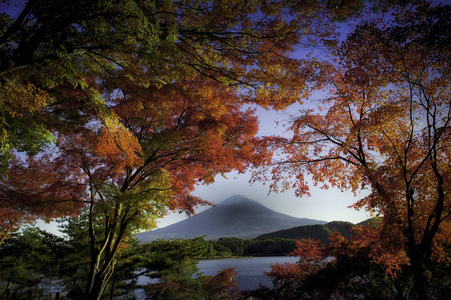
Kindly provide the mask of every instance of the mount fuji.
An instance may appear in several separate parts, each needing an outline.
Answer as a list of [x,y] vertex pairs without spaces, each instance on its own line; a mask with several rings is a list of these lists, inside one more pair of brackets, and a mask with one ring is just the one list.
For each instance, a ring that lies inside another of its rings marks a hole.
[[246,239],[251,239],[263,234],[304,225],[324,224],[327,222],[305,218],[297,218],[271,210],[258,202],[241,195],[235,195],[212,207],[192,217],[166,227],[143,233],[138,234],[136,236],[141,243],[147,243],[157,239],[176,239],[181,238],[185,239],[203,236],[208,240],[216,240],[222,237],[236,237]]

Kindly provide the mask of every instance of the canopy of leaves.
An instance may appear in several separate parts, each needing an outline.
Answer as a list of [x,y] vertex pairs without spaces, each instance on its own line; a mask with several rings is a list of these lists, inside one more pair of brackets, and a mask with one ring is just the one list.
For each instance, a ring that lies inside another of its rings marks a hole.
[[[322,7],[315,1],[303,4],[290,1],[218,1],[208,2],[140,1],[131,0],[94,2],[90,1],[30,0],[15,8],[13,2],[3,3],[10,13],[1,13],[0,46],[0,164],[4,178],[1,189],[11,191],[15,183],[7,183],[8,176],[15,177],[13,153],[18,150],[32,156],[45,150],[52,152],[54,160],[37,158],[36,163],[49,165],[47,172],[59,170],[76,180],[77,190],[89,189],[85,179],[105,182],[104,186],[96,185],[98,191],[108,189],[110,194],[123,193],[139,183],[139,190],[177,190],[176,195],[191,189],[196,180],[211,182],[215,175],[234,169],[243,170],[253,149],[249,137],[256,132],[256,122],[251,111],[241,113],[241,104],[251,101],[267,106],[281,107],[287,105],[281,99],[293,102],[303,88],[302,63],[289,57],[298,42],[314,43],[314,38],[330,35],[332,26],[323,26],[328,18],[315,18],[323,13]],[[38,200],[34,198],[31,210],[26,207],[30,201],[24,201],[20,208],[7,209],[11,218],[2,222],[6,232],[17,227],[20,219],[25,221],[48,216],[34,209]],[[149,228],[154,219],[164,213],[163,205],[155,205],[140,221],[144,228]],[[191,211],[191,205],[199,201],[187,198],[167,203],[166,208]],[[86,152],[78,157],[83,160],[89,159],[90,169],[72,156],[87,144]],[[69,198],[81,204],[89,193],[84,195],[74,194]],[[133,172],[122,178],[118,175],[121,169]],[[150,185],[145,179],[159,177]],[[133,195],[142,198],[137,186]],[[55,197],[53,203],[60,203],[61,198]],[[66,162],[66,168],[61,165],[62,156]],[[103,164],[103,172],[99,168],[96,163]],[[111,185],[114,180],[116,189]]]
[[[9,158],[11,149],[18,149],[34,153],[53,141],[47,117],[42,115],[43,108],[61,112],[61,103],[67,101],[71,89],[75,87],[89,96],[83,101],[105,121],[109,118],[111,112],[105,110],[102,96],[93,84],[92,78],[97,78],[102,74],[109,74],[113,78],[132,78],[143,86],[155,85],[159,86],[175,82],[192,74],[197,73],[227,85],[240,87],[251,91],[247,96],[265,105],[279,105],[277,99],[297,96],[293,94],[301,83],[298,69],[299,63],[288,56],[295,45],[305,39],[308,44],[313,36],[328,35],[330,26],[325,26],[314,16],[322,13],[318,3],[298,4],[291,1],[214,1],[210,2],[144,1],[128,0],[91,2],[93,1],[29,0],[20,7],[14,8],[14,2],[4,4],[12,13],[1,13],[0,46],[1,139],[0,144],[3,155],[3,168]],[[86,115],[86,111],[63,111],[67,114]],[[24,127],[25,123],[32,126]]]
[[[421,265],[432,256],[441,261],[449,261],[449,255],[444,249],[449,242],[449,234],[451,223],[449,189],[450,166],[449,162],[450,148],[450,63],[449,30],[445,29],[449,24],[451,10],[449,6],[431,6],[426,1],[394,14],[389,17],[364,20],[336,51],[337,61],[318,63],[318,77],[315,83],[317,88],[324,90],[325,94],[317,109],[305,109],[294,119],[291,127],[293,138],[267,138],[268,145],[279,147],[289,156],[287,160],[276,163],[272,170],[272,180],[281,183],[282,189],[295,188],[300,196],[308,193],[308,180],[325,188],[329,186],[356,191],[368,185],[373,193],[354,204],[354,208],[364,208],[373,213],[383,216],[384,229],[379,234],[379,241],[382,246],[380,256],[374,260],[398,267],[406,262],[406,255],[412,267],[411,271],[417,276],[415,286],[420,298],[426,296],[419,286],[423,285]],[[394,240],[406,241],[394,247],[398,253],[390,253],[390,242]]]

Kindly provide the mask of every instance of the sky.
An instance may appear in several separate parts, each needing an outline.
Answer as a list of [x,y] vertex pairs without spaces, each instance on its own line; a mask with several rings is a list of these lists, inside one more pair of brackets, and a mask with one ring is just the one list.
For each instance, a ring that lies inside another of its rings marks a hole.
[[[337,189],[330,188],[327,190],[323,190],[316,188],[311,188],[311,196],[298,198],[294,195],[294,191],[289,191],[277,194],[273,193],[268,194],[269,187],[260,183],[249,184],[250,173],[244,174],[230,173],[227,180],[218,176],[215,183],[208,186],[200,186],[193,194],[216,204],[234,195],[240,194],[252,199],[275,211],[299,218],[307,218],[325,221],[349,221],[353,223],[357,223],[370,218],[369,214],[363,211],[357,211],[347,207],[366,194],[362,193],[356,198],[351,192],[342,192]],[[173,213],[161,220],[157,226],[164,227],[187,218],[184,214]],[[209,208],[210,207],[203,208],[196,210],[197,213]]]

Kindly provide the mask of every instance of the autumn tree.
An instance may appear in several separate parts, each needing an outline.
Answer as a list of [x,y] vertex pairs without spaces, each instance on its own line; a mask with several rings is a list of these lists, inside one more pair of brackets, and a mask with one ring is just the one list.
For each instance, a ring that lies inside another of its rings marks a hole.
[[[278,106],[282,98],[295,98],[302,84],[301,63],[289,56],[295,45],[302,41],[306,44],[313,43],[316,37],[329,35],[331,26],[326,26],[314,16],[322,13],[324,7],[314,1],[306,4],[289,1],[261,1],[257,2],[237,1],[190,2],[125,0],[119,1],[53,1],[30,0],[14,9],[14,2],[2,3],[10,13],[1,14],[0,48],[0,162],[2,181],[1,190],[15,190],[7,179],[18,175],[7,172],[18,160],[12,156],[17,151],[33,156],[52,147],[60,133],[77,130],[83,131],[86,124],[103,123],[102,135],[111,141],[121,141],[117,146],[130,149],[127,154],[137,151],[128,162],[142,160],[138,143],[109,104],[111,98],[138,87],[147,92],[158,91],[153,98],[175,88],[174,83],[186,84],[191,80],[198,85],[207,78],[241,93],[240,101]],[[50,216],[38,212],[43,207],[34,200],[20,202],[2,196],[1,226],[5,236],[23,223]],[[63,204],[66,214],[76,212],[76,207],[68,209],[66,202],[56,201]],[[87,194],[82,197],[70,197],[65,200],[77,198],[78,204],[86,200]],[[50,204],[61,213],[64,209]],[[47,182],[40,187],[50,186],[54,183]],[[119,105],[128,110],[125,101]]]
[[[346,18],[362,8],[352,1],[329,2],[326,6],[322,1],[301,2],[284,0],[251,2],[243,1],[184,2],[164,1],[157,2],[129,0],[96,2],[80,0],[70,2],[59,0],[46,1],[30,0],[17,5],[12,0],[2,3],[6,13],[1,14],[0,47],[0,171],[5,181],[14,150],[34,155],[55,143],[57,132],[72,126],[82,126],[93,118],[111,127],[120,127],[119,118],[105,104],[103,90],[98,88],[100,78],[125,82],[131,79],[142,86],[162,86],[198,74],[239,90],[247,96],[242,98],[262,105],[280,108],[296,101],[311,67],[302,68],[303,62],[289,57],[294,48],[300,45],[313,45],[324,38],[328,39],[333,30],[333,25],[324,13],[329,12],[336,18]],[[13,225],[10,219],[2,222],[12,229],[27,219],[32,220],[40,215],[28,212],[25,205],[20,207],[22,218],[16,218]],[[116,130],[115,135],[126,134],[126,130]],[[0,213],[2,216],[10,214],[10,210]],[[344,7],[351,5],[351,10]]]
[[[83,171],[83,185],[88,196],[86,201],[90,224],[89,231],[91,242],[91,270],[86,293],[100,295],[114,269],[115,258],[124,238],[133,232],[153,228],[157,218],[163,216],[168,209],[192,214],[194,205],[205,203],[200,199],[190,196],[190,192],[198,182],[212,182],[216,174],[224,174],[233,169],[243,170],[250,164],[265,160],[265,156],[253,159],[256,147],[253,136],[257,131],[257,121],[251,110],[242,111],[236,94],[233,90],[214,81],[192,79],[187,82],[176,83],[162,87],[149,87],[133,86],[128,83],[118,91],[114,85],[108,104],[118,118],[121,126],[109,126],[96,122],[87,125],[81,130],[59,134],[57,145],[67,167]],[[99,223],[103,228],[103,241],[99,243],[94,229]],[[106,85],[105,96],[110,86]]]
[[[90,247],[90,271],[85,292],[87,298],[99,299],[113,273],[117,254],[124,245],[123,240],[133,232],[154,227],[156,219],[172,209],[192,213],[193,206],[204,202],[188,194],[197,183],[211,183],[215,176],[236,169],[241,171],[252,163],[261,163],[267,156],[254,158],[255,148],[256,119],[251,111],[242,111],[242,104],[251,100],[266,106],[283,104],[279,99],[294,98],[302,86],[300,63],[288,55],[304,36],[309,44],[315,36],[327,35],[331,26],[323,26],[315,15],[322,12],[317,2],[267,1],[252,2],[242,1],[184,2],[162,1],[49,1],[31,0],[24,3],[22,10],[15,15],[2,14],[0,82],[2,96],[1,142],[3,168],[20,165],[4,174],[0,190],[8,215],[13,207],[17,217],[6,222],[10,230],[27,219],[76,212],[79,205],[88,211]],[[53,154],[36,156],[29,161],[13,156],[13,149],[33,155],[46,149]],[[104,226],[102,237],[97,237],[95,226]],[[23,185],[29,175],[33,180]]]
[[446,249],[449,245],[451,224],[449,191],[450,161],[450,49],[449,44],[450,6],[444,5],[432,6],[427,2],[422,2],[382,18],[366,18],[335,51],[336,59],[330,62],[318,62],[317,80],[313,85],[324,92],[318,107],[305,109],[291,122],[292,138],[268,138],[268,144],[281,149],[289,158],[278,162],[272,167],[272,179],[281,184],[272,187],[295,188],[299,196],[308,194],[308,181],[326,188],[330,186],[357,191],[361,188],[370,189],[371,194],[355,203],[354,208],[363,208],[383,218],[382,227],[374,237],[370,230],[365,238],[379,242],[378,252],[371,253],[372,260],[385,266],[387,271],[393,274],[404,265],[408,265],[414,281],[415,298],[429,299],[427,264],[432,260],[449,263],[450,257]]
[[[380,232],[384,229],[382,220],[376,218],[365,225],[353,226],[349,228],[351,234],[349,238],[345,238],[338,232],[330,235],[330,243],[322,244],[318,240],[306,239],[300,239],[296,241],[296,249],[288,255],[300,258],[296,263],[275,264],[271,266],[271,271],[265,274],[271,278],[274,285],[272,289],[264,288],[251,292],[250,295],[258,299],[273,298],[296,299],[354,299],[358,298],[371,299],[409,299],[416,298],[411,272],[408,265],[396,260],[405,259],[398,254],[400,246],[403,242]],[[447,299],[451,282],[447,276],[451,268],[446,262],[432,261],[427,264],[429,274],[428,283],[428,290],[435,299]],[[387,273],[387,265],[395,263],[399,266],[394,274]],[[387,262],[386,265],[377,259],[381,254]]]
[[[252,137],[256,132],[256,120],[250,111],[242,111],[242,104],[252,102],[267,107],[283,108],[304,92],[306,75],[312,68],[289,56],[297,44],[310,45],[330,35],[333,25],[328,18],[321,18],[325,8],[320,1],[214,1],[210,2],[125,0],[117,1],[52,1],[28,0],[15,16],[1,14],[0,53],[1,133],[2,168],[7,169],[15,160],[32,174],[42,175],[33,180],[34,184],[23,188],[20,180],[14,181],[8,178],[18,178],[26,172],[12,167],[3,177],[0,192],[15,195],[5,203],[8,210],[11,206],[32,219],[41,216],[40,209],[44,209],[52,216],[51,206],[59,213],[74,213],[80,203],[88,212],[90,224],[90,272],[86,289],[86,298],[99,298],[113,272],[117,254],[124,245],[122,240],[134,231],[152,228],[156,219],[169,210],[192,212],[192,207],[203,202],[189,195],[195,184],[212,182],[215,175],[261,163],[267,158],[266,154],[255,156],[256,146]],[[39,154],[32,165],[13,157],[14,149],[30,155]],[[96,223],[104,226],[103,242],[99,243],[94,228]],[[41,155],[45,149],[52,155]]]
[[[339,234],[331,235],[331,244],[328,250],[330,256],[338,258],[329,265],[329,267],[311,278],[311,285],[317,285],[321,277],[334,279],[335,289],[343,293],[351,291],[355,294],[366,294],[365,298],[371,298],[373,294],[385,299],[414,299],[419,298],[414,277],[410,265],[405,263],[407,259],[405,252],[400,255],[400,251],[404,246],[404,240],[386,233],[386,227],[382,219],[365,226],[357,226],[352,229],[350,238],[345,239]],[[446,275],[451,269],[448,261],[432,258],[424,262],[424,267],[427,273],[427,283],[428,293],[435,299],[446,299],[451,282]],[[443,249],[445,256],[449,254],[449,249]],[[357,276],[361,280],[354,280]]]
[[[40,118],[43,109],[56,106],[67,99],[54,91],[62,87],[77,88],[90,95],[88,102],[102,117],[106,118],[100,93],[85,77],[96,78],[100,73],[121,70],[124,76],[131,76],[144,85],[169,83],[189,69],[229,85],[238,85],[258,92],[262,103],[272,102],[281,97],[288,97],[298,81],[289,80],[296,71],[297,62],[287,55],[296,44],[308,37],[305,43],[309,43],[314,35],[328,34],[326,29],[331,26],[321,26],[314,15],[321,12],[321,5],[314,1],[304,4],[288,1],[214,1],[210,2],[125,0],[96,2],[83,0],[73,1],[54,0],[50,1],[29,0],[16,7],[9,0],[2,4],[10,13],[1,14],[0,48],[1,120],[0,144],[2,153],[2,168],[6,169],[13,149],[35,153],[53,141],[47,117]],[[282,72],[288,81],[281,79]]]
[[[282,99],[295,99],[299,87],[303,82],[298,60],[291,59],[289,54],[298,45],[313,45],[323,38],[328,38],[333,31],[333,23],[325,17],[325,12],[333,18],[343,20],[361,11],[364,1],[313,1],[303,2],[284,0],[250,2],[239,0],[215,1],[209,2],[128,0],[95,2],[83,0],[72,1],[56,0],[27,0],[20,3],[5,1],[1,4],[5,12],[0,15],[0,93],[1,97],[0,136],[0,171],[5,174],[13,149],[35,154],[55,140],[48,122],[48,116],[42,115],[43,109],[57,106],[68,99],[55,91],[62,87],[77,88],[90,95],[89,101],[91,106],[105,113],[99,92],[85,79],[88,73],[93,79],[101,72],[120,69],[126,74],[145,84],[163,84],[188,68],[225,84],[236,85],[251,91],[248,96],[264,105],[284,106]],[[385,0],[371,3],[374,7],[387,7],[403,0]]]
[[[310,296],[315,299],[304,287],[305,281],[325,268],[330,263],[330,254],[327,248],[323,246],[319,240],[309,238],[307,239],[300,239],[296,240],[296,249],[286,255],[298,257],[300,259],[295,263],[291,263],[287,262],[282,264],[277,264],[271,265],[271,271],[265,272],[265,275],[270,277],[273,284],[273,294],[271,297],[276,298],[293,299],[304,298]],[[266,290],[263,288],[256,291],[256,295]]]

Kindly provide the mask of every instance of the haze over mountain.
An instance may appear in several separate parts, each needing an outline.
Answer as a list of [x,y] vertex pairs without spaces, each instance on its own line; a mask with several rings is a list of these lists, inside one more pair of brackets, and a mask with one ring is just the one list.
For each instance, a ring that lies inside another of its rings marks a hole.
[[325,221],[316,220],[305,218],[297,218],[271,210],[258,202],[241,195],[235,195],[212,207],[190,218],[163,228],[143,233],[137,235],[137,238],[143,243],[147,243],[159,238],[163,239],[178,238],[192,238],[206,235],[205,239],[211,240],[215,240],[221,237],[235,237],[247,239],[251,239],[263,234],[304,225],[325,224]]

